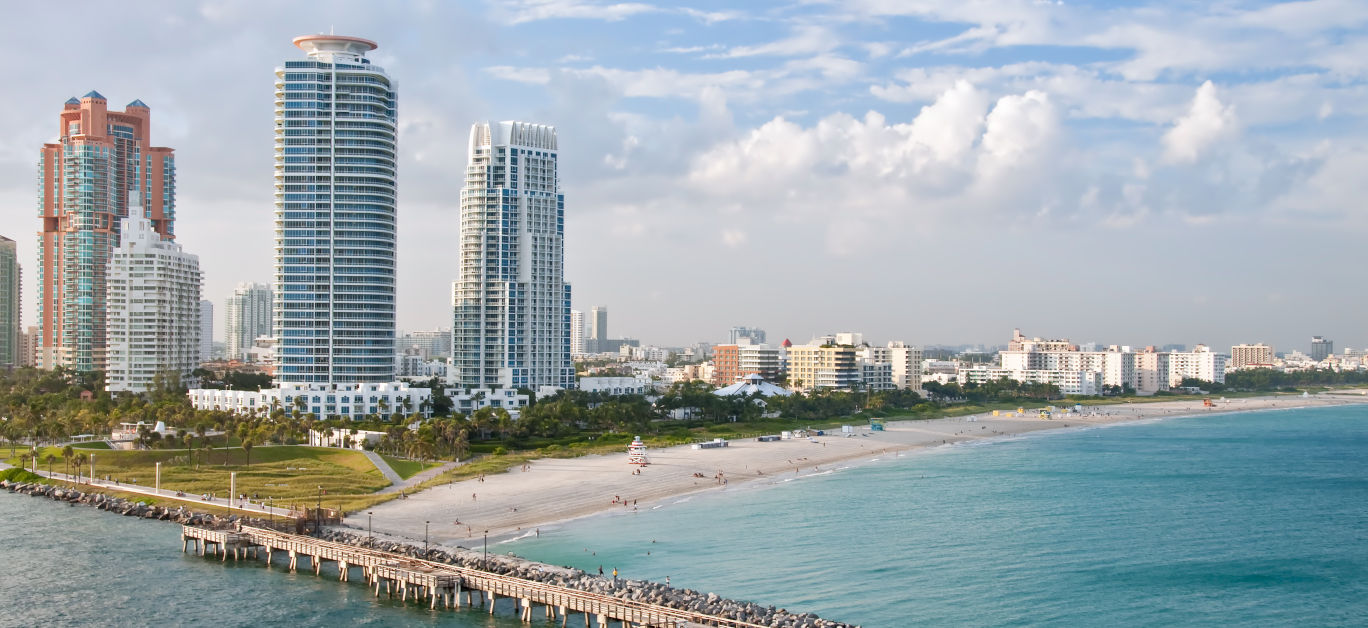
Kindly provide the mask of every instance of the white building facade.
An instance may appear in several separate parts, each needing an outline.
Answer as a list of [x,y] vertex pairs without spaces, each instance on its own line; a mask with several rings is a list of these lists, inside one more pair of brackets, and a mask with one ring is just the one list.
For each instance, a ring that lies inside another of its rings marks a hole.
[[570,327],[570,335],[571,353],[572,357],[581,356],[585,354],[584,313],[578,310],[572,310],[570,317],[571,322]]
[[306,384],[284,384],[277,388],[258,391],[238,391],[203,389],[191,389],[188,394],[194,408],[205,410],[219,410],[266,417],[276,407],[289,414],[298,413],[311,413],[319,420],[347,419],[358,420],[374,415],[389,419],[396,411],[406,415],[419,414],[425,417],[431,417],[431,390],[426,388],[414,388],[403,382],[361,383],[348,385]]
[[1227,356],[1211,351],[1209,347],[1199,344],[1190,352],[1180,352],[1174,351],[1169,354],[1169,387],[1179,386],[1184,378],[1189,378],[1218,383],[1225,383]]
[[574,386],[574,370],[571,360],[571,288],[563,279],[564,200],[558,184],[558,145],[555,127],[512,121],[474,124],[470,134],[465,184],[461,191],[459,254],[459,279],[453,283],[453,382],[462,389],[568,387]]
[[1076,370],[986,368],[969,368],[959,370],[957,374],[958,382],[962,385],[968,383],[979,384],[997,380],[1005,377],[1024,384],[1051,384],[1056,386],[1062,395],[1087,396],[1101,395],[1102,373],[1098,371]]
[[108,341],[107,390],[114,392],[147,392],[157,374],[174,374],[187,383],[200,360],[201,307],[200,302],[201,277],[198,256],[184,252],[179,244],[162,240],[149,221],[141,217],[123,218],[121,244],[112,251],[107,282],[106,314]]
[[601,393],[609,395],[643,395],[654,391],[653,380],[648,376],[622,377],[605,377],[580,377],[577,381],[577,387],[580,391]]
[[1232,346],[1228,367],[1232,370],[1250,368],[1271,368],[1274,364],[1274,347],[1260,343],[1256,344],[1244,344]]

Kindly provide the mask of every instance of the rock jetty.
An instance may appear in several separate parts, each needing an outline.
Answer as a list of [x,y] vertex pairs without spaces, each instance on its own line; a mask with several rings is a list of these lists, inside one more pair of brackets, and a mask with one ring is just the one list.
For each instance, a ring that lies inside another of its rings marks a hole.
[[[723,598],[715,594],[671,587],[651,581],[607,578],[589,574],[581,570],[535,562],[511,555],[488,555],[487,562],[482,552],[463,548],[451,550],[430,548],[425,555],[422,547],[334,530],[325,529],[318,537],[326,540],[511,576],[591,592],[777,628],[859,628],[853,625],[824,619],[810,613],[793,613],[785,609]],[[174,509],[94,492],[85,492],[73,488],[41,483],[0,481],[0,488],[11,492],[89,506],[120,515],[211,528],[222,528],[236,525],[239,521],[247,525],[264,525],[266,521],[234,515],[224,516],[195,512],[183,506]]]
[[111,496],[98,492],[86,492],[68,487],[39,483],[0,481],[0,489],[37,497],[45,497],[58,501],[86,505],[124,516],[164,521],[210,528],[221,528],[233,525],[240,521],[250,526],[265,522],[254,519],[235,516],[219,516],[209,513],[195,512],[185,507],[171,508],[153,505],[140,501]]

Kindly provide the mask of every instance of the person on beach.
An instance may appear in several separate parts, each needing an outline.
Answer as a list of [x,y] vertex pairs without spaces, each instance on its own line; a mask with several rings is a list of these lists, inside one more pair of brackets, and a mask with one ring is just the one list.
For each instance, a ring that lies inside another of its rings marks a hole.
[[598,566],[598,572],[601,577],[604,575],[603,565]]

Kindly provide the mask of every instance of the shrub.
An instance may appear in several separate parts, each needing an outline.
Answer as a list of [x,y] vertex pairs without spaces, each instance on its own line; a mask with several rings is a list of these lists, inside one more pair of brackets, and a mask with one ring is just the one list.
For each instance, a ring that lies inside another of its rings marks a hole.
[[0,481],[21,482],[27,483],[32,482],[41,481],[43,477],[21,468],[16,467],[0,471]]

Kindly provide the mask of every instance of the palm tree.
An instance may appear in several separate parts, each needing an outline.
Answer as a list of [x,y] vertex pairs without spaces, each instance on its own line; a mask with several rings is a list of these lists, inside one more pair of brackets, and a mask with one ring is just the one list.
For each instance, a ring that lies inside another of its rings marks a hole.
[[183,439],[187,450],[187,466],[193,466],[193,454],[194,450],[193,445],[193,435],[188,432],[183,435]]
[[253,438],[249,436],[241,441],[241,445],[246,455],[246,466],[250,466],[250,454],[254,445]]
[[82,468],[88,460],[87,454],[83,452],[75,455],[74,461],[76,466],[77,476],[79,478]]
[[75,454],[72,446],[68,444],[69,445],[64,446],[61,452],[62,457],[64,461],[66,469],[64,470],[70,479],[70,463],[72,458]]
[[468,451],[469,447],[468,431],[460,428],[455,439],[452,443],[452,449],[457,461],[464,457]]
[[49,478],[52,474],[52,464],[56,461],[56,457],[53,453],[48,453],[44,456],[44,460],[48,466]]

